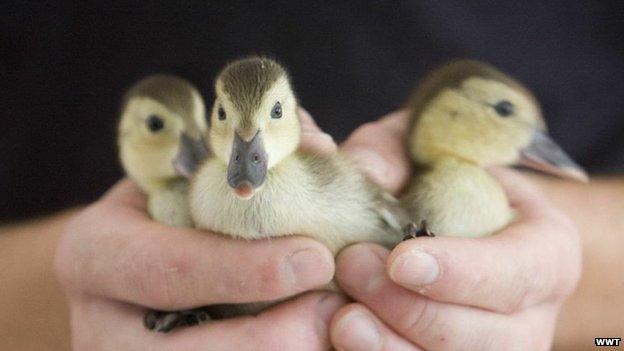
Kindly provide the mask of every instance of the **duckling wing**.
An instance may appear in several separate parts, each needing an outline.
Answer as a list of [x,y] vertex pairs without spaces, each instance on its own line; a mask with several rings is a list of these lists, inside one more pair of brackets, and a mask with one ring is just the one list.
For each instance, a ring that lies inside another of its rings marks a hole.
[[369,234],[362,234],[361,241],[375,241],[391,247],[403,238],[403,228],[411,222],[409,214],[401,205],[399,200],[366,177],[351,160],[340,154],[337,154],[326,158],[318,157],[316,167],[317,178],[328,178],[325,187],[330,188],[332,193],[339,194],[339,199],[335,199],[335,203],[342,201],[351,201],[350,205],[345,207],[349,209],[349,217],[358,218],[361,224],[368,223],[362,229],[368,229]]

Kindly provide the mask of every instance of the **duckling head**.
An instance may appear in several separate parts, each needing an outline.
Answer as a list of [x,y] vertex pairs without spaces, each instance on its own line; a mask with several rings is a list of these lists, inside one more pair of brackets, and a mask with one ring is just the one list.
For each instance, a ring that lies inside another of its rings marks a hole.
[[408,142],[411,155],[417,163],[428,164],[445,157],[454,157],[481,166],[518,164],[556,175],[583,181],[587,181],[587,175],[546,133],[546,128],[537,99],[524,86],[491,66],[481,62],[468,60],[459,60],[446,65],[432,72],[421,84],[410,99],[409,106],[412,121]]
[[128,175],[146,190],[158,182],[183,175],[175,163],[181,157],[196,157],[207,152],[202,139],[206,132],[205,106],[200,94],[191,83],[181,78],[170,75],[152,75],[141,80],[129,89],[125,96],[119,126],[119,145],[121,162]]
[[216,97],[211,116],[210,143],[214,155],[227,164],[227,182],[239,198],[249,198],[263,186],[268,171],[286,157],[294,152],[299,144],[300,134],[300,123],[296,113],[297,101],[291,86],[287,72],[281,65],[270,59],[262,57],[252,57],[236,61],[226,66],[216,79],[215,87]]

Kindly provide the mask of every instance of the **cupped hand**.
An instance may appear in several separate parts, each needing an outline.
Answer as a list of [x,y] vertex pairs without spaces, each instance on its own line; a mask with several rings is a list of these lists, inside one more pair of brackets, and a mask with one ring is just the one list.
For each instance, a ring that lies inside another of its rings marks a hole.
[[[323,286],[333,278],[334,262],[331,252],[321,244],[305,237],[276,238],[272,240],[244,241],[192,229],[174,228],[152,221],[146,212],[145,198],[129,180],[123,180],[113,187],[103,198],[84,209],[69,222],[59,243],[55,261],[56,272],[68,295],[71,312],[72,343],[75,350],[321,350],[329,349],[328,324],[331,316],[346,301],[336,294],[325,292],[308,293],[275,306],[258,315],[211,322],[165,334],[150,332],[142,325],[143,316],[148,309],[177,310],[222,303],[241,303],[281,299]],[[304,124],[312,129],[302,137],[307,146],[331,150],[332,139],[315,129],[312,119]]]
[[[571,221],[555,208],[518,172],[499,168],[491,171],[503,186],[517,214],[516,221],[495,235],[476,239],[451,237],[419,238],[403,242],[391,251],[373,244],[359,244],[346,248],[337,258],[336,278],[339,284],[357,302],[342,307],[333,319],[330,329],[332,342],[338,350],[547,350],[551,346],[557,314],[563,302],[572,292],[580,276],[580,243],[579,236]],[[407,127],[406,115],[399,113],[354,133],[355,142],[350,138],[342,149],[346,151],[357,149],[376,154],[375,162],[386,162],[385,166],[363,167],[386,170],[385,181],[380,183],[396,193],[409,179],[408,165],[402,164],[405,154],[388,155],[403,142],[400,131]],[[367,151],[365,134],[389,136],[385,141],[376,140]]]

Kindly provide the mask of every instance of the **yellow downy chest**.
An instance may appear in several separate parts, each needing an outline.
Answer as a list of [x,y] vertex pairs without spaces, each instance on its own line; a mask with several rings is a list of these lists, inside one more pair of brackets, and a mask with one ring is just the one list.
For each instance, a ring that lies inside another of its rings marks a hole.
[[505,227],[513,219],[513,211],[510,206],[503,190],[496,180],[486,171],[482,168],[472,164],[451,158],[445,158],[435,163],[432,168],[414,180],[405,196],[402,200],[404,205],[409,211],[415,223],[426,220],[431,230],[437,235],[468,237],[477,237],[491,234]]

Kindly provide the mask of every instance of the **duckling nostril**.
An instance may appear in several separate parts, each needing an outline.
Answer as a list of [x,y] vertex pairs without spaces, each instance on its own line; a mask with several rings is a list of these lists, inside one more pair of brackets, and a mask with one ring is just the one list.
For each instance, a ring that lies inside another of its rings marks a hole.
[[259,154],[255,153],[253,155],[253,162],[256,163],[256,164],[261,162],[261,160]]
[[239,162],[240,158],[240,154],[236,154],[235,157],[235,162]]

